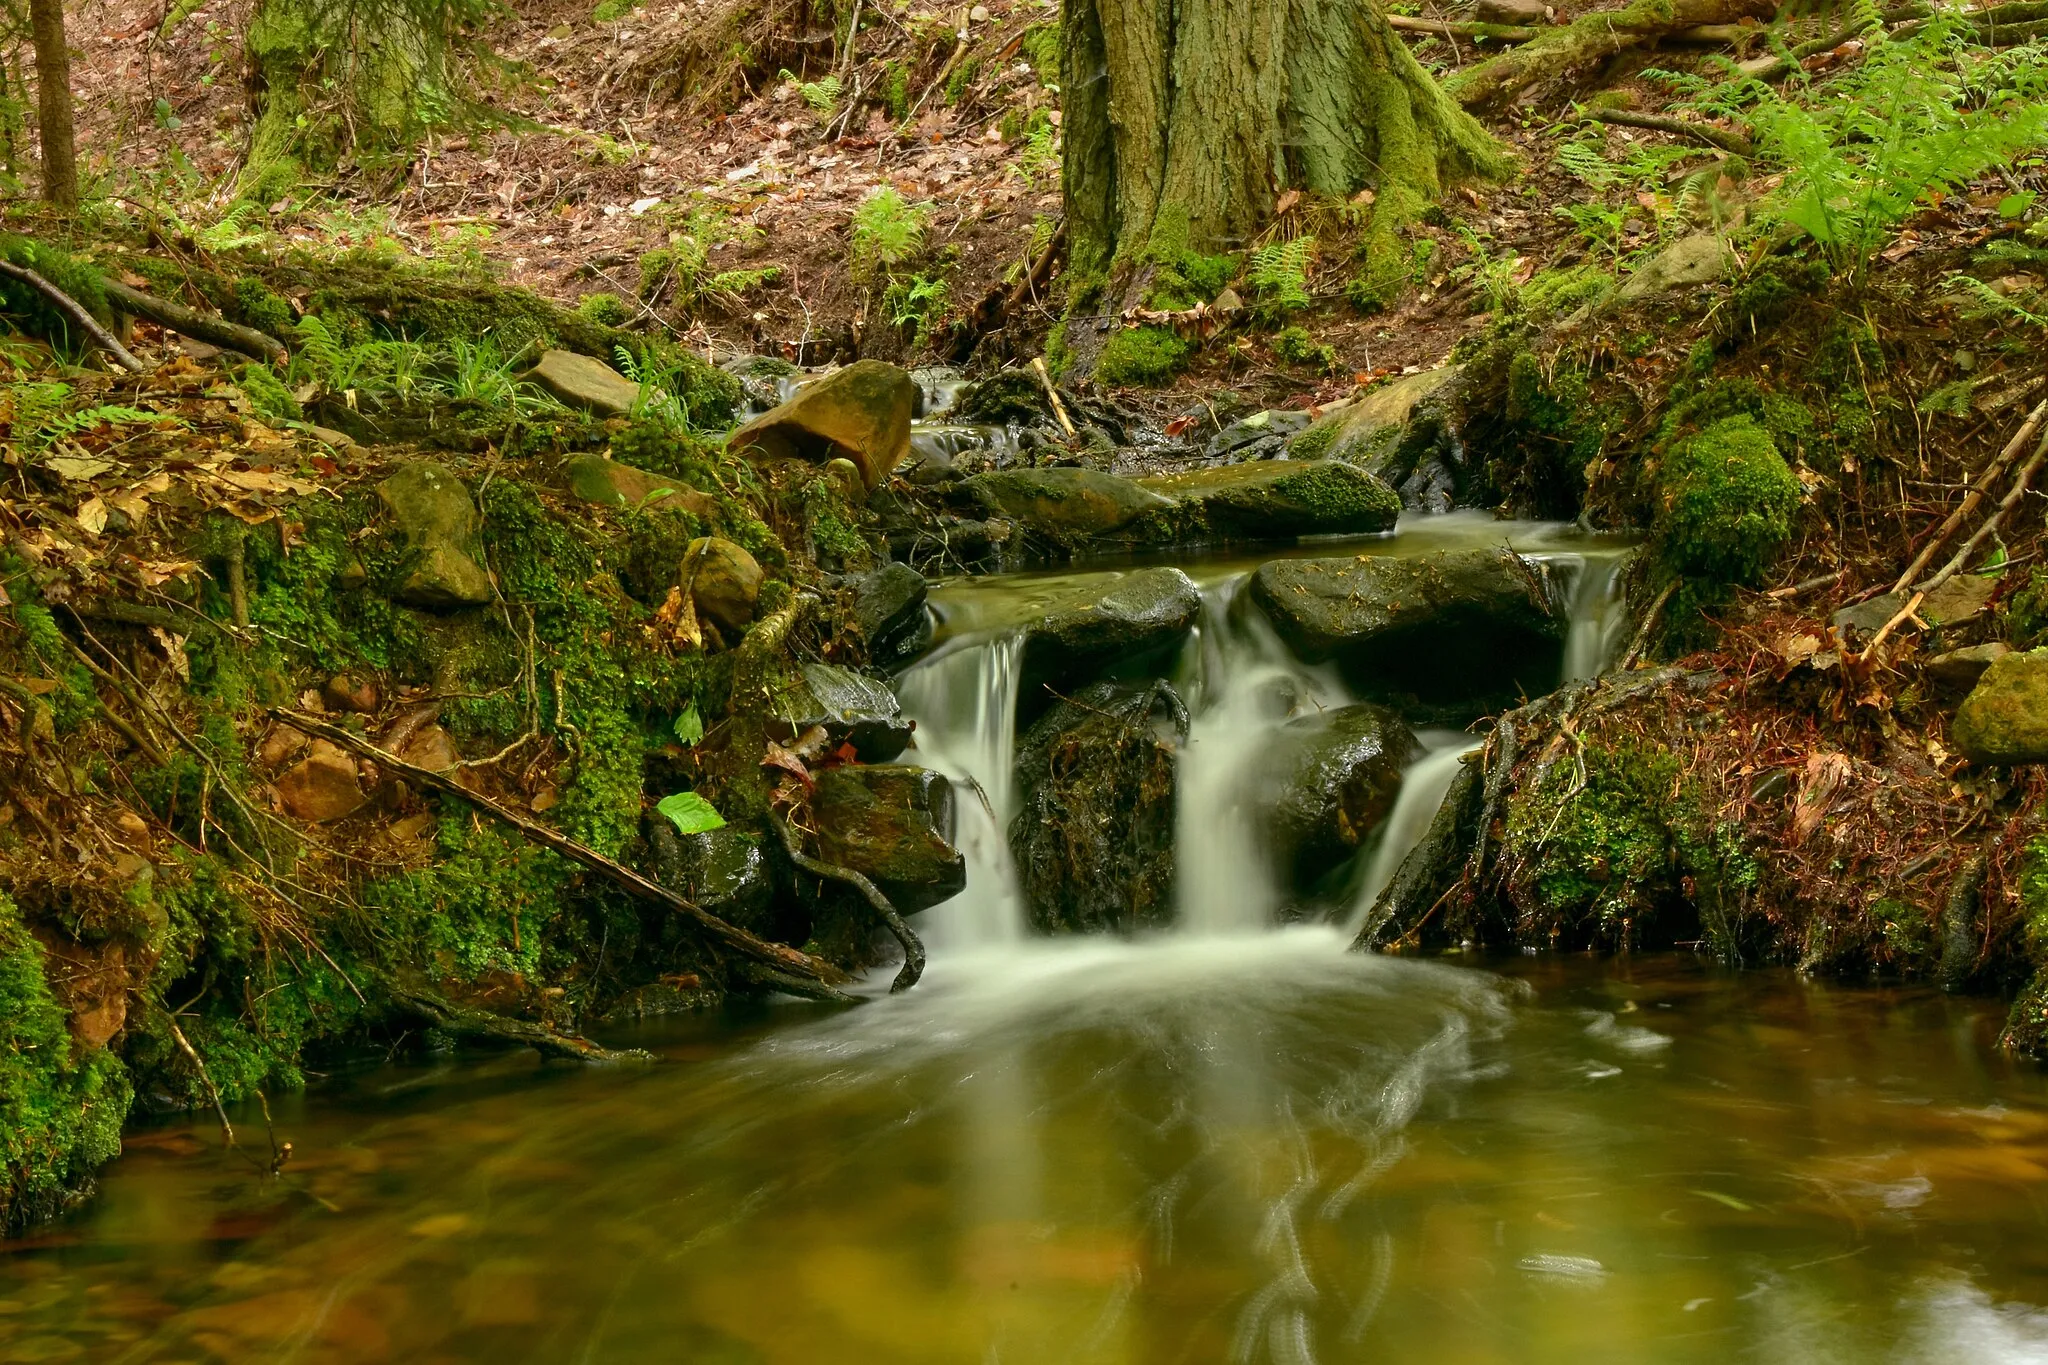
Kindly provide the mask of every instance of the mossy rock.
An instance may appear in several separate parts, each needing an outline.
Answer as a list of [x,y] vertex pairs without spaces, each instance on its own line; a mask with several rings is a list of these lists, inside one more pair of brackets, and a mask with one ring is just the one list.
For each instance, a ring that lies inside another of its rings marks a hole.
[[922,652],[930,643],[934,629],[926,605],[929,589],[924,577],[908,565],[892,562],[852,581],[854,619],[868,643],[870,657],[879,667],[896,667]]
[[1674,575],[1716,584],[1760,584],[1792,537],[1801,498],[1800,486],[1769,432],[1747,412],[1726,417],[1673,445],[1658,468],[1655,530],[1659,560]]
[[563,463],[561,472],[564,485],[578,499],[599,506],[645,510],[685,510],[707,523],[716,519],[719,510],[715,499],[676,478],[638,469],[595,453],[573,457]]
[[486,604],[494,598],[490,578],[478,564],[480,523],[477,510],[461,480],[450,469],[433,461],[415,460],[402,465],[377,486],[378,497],[407,541],[409,561],[392,597],[402,604],[429,611],[449,611]]
[[1049,426],[1054,420],[1044,387],[1033,374],[1022,370],[1009,370],[969,385],[962,390],[949,417],[957,423],[999,426]]
[[1143,326],[1117,331],[1104,345],[1096,362],[1094,376],[1098,383],[1111,388],[1134,387],[1156,387],[1166,384],[1185,368],[1193,350],[1192,344],[1167,328]]
[[1975,763],[1998,765],[2048,764],[2048,651],[2037,650],[2026,653],[2003,655],[1990,664],[1958,710],[1950,734],[1959,752]]
[[743,425],[729,437],[727,450],[771,458],[798,459],[821,465],[840,457],[855,463],[867,488],[873,490],[909,456],[912,414],[918,398],[918,387],[907,371],[882,361],[864,360],[805,383],[789,400]]
[[862,873],[872,879],[901,913],[912,913],[949,899],[966,887],[965,859],[952,844],[954,796],[948,778],[930,769],[901,765],[850,765],[819,772],[811,809],[818,828],[818,855],[824,860]]
[[1140,480],[1141,486],[1170,498],[1213,539],[1245,541],[1279,540],[1302,536],[1337,534],[1360,535],[1391,531],[1401,511],[1401,499],[1383,483],[1351,465],[1330,461],[1274,461],[1224,466]]
[[1401,787],[1404,771],[1417,752],[1416,739],[1398,713],[1381,706],[1363,702],[1298,717],[1281,726],[1261,761],[1261,783],[1269,795],[1260,805],[1268,850],[1279,876],[1304,892],[1355,855],[1390,812]]
[[1073,544],[1121,531],[1148,513],[1163,513],[1173,508],[1173,500],[1134,481],[1103,472],[1080,468],[1005,469],[967,479],[964,487],[988,515],[1005,517],[1063,544]]
[[1159,567],[1133,571],[1102,590],[1093,587],[1049,610],[1024,628],[1021,689],[1027,706],[1041,697],[1047,684],[1064,692],[1091,680],[1112,666],[1140,671],[1179,648],[1199,618],[1202,598],[1194,583],[1178,568]]

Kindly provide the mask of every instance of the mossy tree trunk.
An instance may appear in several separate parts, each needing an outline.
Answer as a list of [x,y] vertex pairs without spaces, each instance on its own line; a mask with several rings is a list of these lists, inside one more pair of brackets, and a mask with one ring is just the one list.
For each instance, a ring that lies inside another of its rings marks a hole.
[[[1363,265],[1373,292],[1390,296],[1408,270],[1397,234],[1451,182],[1504,173],[1506,155],[1418,64],[1372,0],[1184,0],[1173,6],[1149,0],[1067,0],[1063,23],[1064,177],[1076,316],[1145,303],[1149,270],[1187,252],[1217,253],[1246,246],[1274,211],[1277,195],[1288,189],[1343,199],[1374,191]],[[1074,361],[1087,365],[1093,327],[1071,328]]]
[[38,86],[38,114],[44,199],[64,209],[76,206],[78,195],[73,108],[67,41],[62,0],[30,0],[30,17]]

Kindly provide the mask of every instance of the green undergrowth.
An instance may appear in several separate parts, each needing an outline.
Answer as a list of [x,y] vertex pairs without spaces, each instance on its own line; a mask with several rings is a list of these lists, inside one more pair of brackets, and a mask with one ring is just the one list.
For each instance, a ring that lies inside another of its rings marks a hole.
[[1155,387],[1167,383],[1187,365],[1193,345],[1169,329],[1155,326],[1141,326],[1121,330],[1112,335],[1097,360],[1095,378],[1106,387]]

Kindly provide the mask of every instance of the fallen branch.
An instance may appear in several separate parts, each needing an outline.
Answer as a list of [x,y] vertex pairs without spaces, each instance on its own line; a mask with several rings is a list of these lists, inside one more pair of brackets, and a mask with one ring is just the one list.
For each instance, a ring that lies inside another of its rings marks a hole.
[[0,274],[27,284],[39,293],[95,344],[110,354],[121,367],[136,373],[143,373],[146,368],[116,337],[96,320],[82,305],[35,270],[0,260]]
[[1587,119],[1602,124],[1665,132],[1692,138],[1737,156],[1748,157],[1755,155],[1755,148],[1750,139],[1732,131],[1671,116],[1639,113],[1624,110],[1597,109],[1586,112]]
[[1041,383],[1049,399],[1053,411],[1069,441],[1076,439],[1076,432],[1058,392],[1051,379],[1043,358],[1035,356],[1031,362],[1031,367]]
[[543,1025],[452,1002],[434,993],[387,975],[381,981],[394,1003],[430,1025],[460,1038],[531,1047],[545,1055],[599,1064],[651,1060],[650,1054],[637,1049],[620,1051],[607,1049],[577,1035],[560,1033]]
[[2008,513],[2023,499],[2034,476],[2048,457],[2048,435],[2044,435],[2027,462],[2019,471],[2012,487],[1995,510],[1940,571],[1918,586],[1921,591],[1930,592],[1960,571],[1981,544],[1995,532]]
[[1445,91],[1468,109],[1505,103],[1530,87],[1657,38],[1679,36],[1703,26],[1769,20],[1775,14],[1775,0],[1637,0],[1621,10],[1590,13],[1456,74],[1445,82]]
[[276,339],[258,330],[201,313],[184,305],[149,295],[112,280],[107,280],[104,287],[108,300],[123,312],[142,318],[185,336],[262,359],[274,364],[287,358],[287,348]]
[[1927,566],[1951,536],[1983,500],[2008,464],[2048,418],[2048,400],[2044,400],[2031,411],[2018,431],[1978,477],[1961,505],[1946,518],[1892,587],[1891,592],[1903,591]]
[[903,948],[905,960],[890,989],[898,994],[916,984],[924,970],[925,954],[922,944],[883,892],[865,875],[853,869],[812,857],[804,852],[797,832],[780,813],[770,813],[786,853],[798,867],[814,875],[851,885],[865,898]]
[[1390,14],[1385,16],[1388,26],[1398,31],[1419,33],[1442,37],[1514,43],[1532,41],[1546,30],[1535,26],[1505,25],[1474,21],[1450,21],[1426,19]]
[[547,826],[519,815],[496,801],[465,788],[445,774],[407,762],[340,727],[279,707],[267,708],[273,719],[376,763],[381,770],[404,776],[426,788],[456,797],[520,832],[525,837],[603,876],[634,896],[672,909],[695,922],[714,941],[740,955],[810,984],[814,997],[841,1001],[851,999],[835,988],[848,978],[833,965],[788,946],[768,942],[706,911],[702,907],[613,860]]
[[1665,608],[1682,583],[1683,579],[1674,579],[1657,596],[1646,613],[1639,629],[1630,646],[1615,667],[1615,672],[1626,672],[1632,669],[1647,647]]

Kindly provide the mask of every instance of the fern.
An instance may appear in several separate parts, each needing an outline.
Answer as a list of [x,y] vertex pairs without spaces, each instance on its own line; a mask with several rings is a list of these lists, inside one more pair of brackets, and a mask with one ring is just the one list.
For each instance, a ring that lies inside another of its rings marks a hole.
[[1950,275],[1945,282],[1962,293],[1974,306],[1966,310],[1968,315],[1977,318],[1995,317],[2009,319],[2029,325],[2048,327],[2048,315],[2034,312],[2015,298],[2001,293],[1984,282],[1966,274],[1956,273]]
[[267,239],[267,232],[245,228],[245,219],[258,210],[258,205],[243,200],[234,205],[225,216],[210,226],[191,232],[194,242],[206,251],[215,253],[236,251],[260,244]]
[[67,414],[46,418],[31,433],[29,443],[33,446],[42,447],[103,425],[155,424],[179,421],[168,414],[145,411],[121,405],[99,405]]
[[1303,234],[1286,241],[1273,241],[1251,253],[1247,277],[1249,285],[1264,305],[1273,311],[1281,314],[1309,307],[1312,301],[1307,282],[1316,247],[1316,238]]
[[923,247],[925,221],[931,212],[929,205],[911,205],[894,188],[886,185],[873,191],[856,207],[851,220],[852,264],[856,275],[871,276],[876,270],[896,267],[919,253]]
[[842,90],[841,81],[836,74],[829,75],[817,82],[803,82],[785,68],[778,74],[781,80],[795,85],[802,99],[813,111],[823,116],[829,116],[836,110]]

